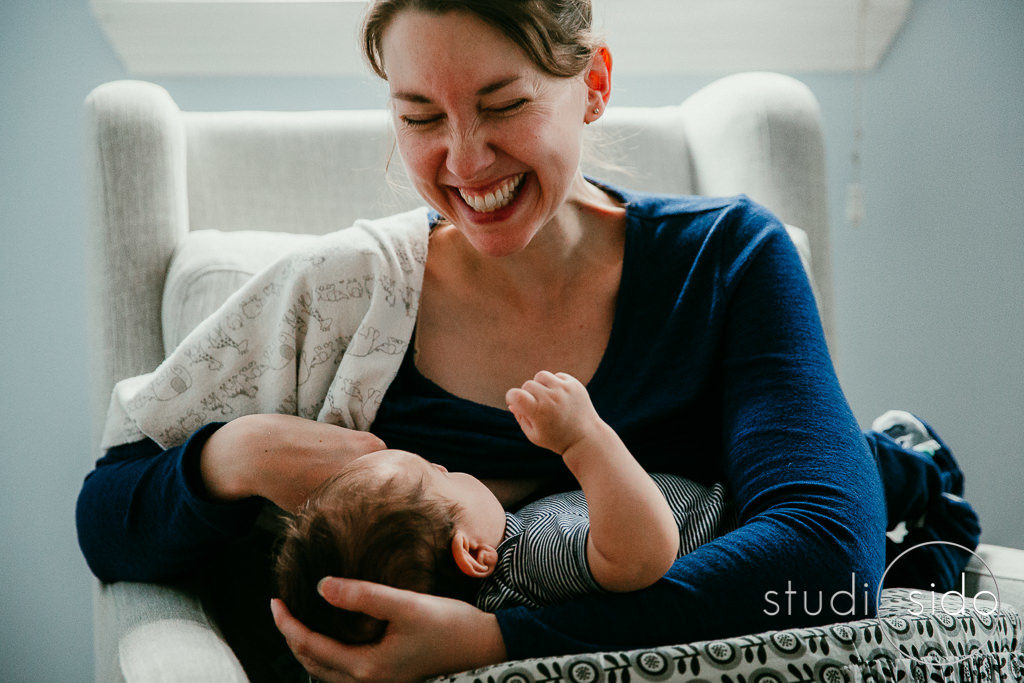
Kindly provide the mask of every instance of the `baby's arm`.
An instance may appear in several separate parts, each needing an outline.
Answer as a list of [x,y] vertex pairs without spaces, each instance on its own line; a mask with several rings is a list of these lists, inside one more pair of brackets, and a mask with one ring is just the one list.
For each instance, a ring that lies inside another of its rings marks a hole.
[[679,533],[671,511],[662,493],[630,453],[613,429],[598,416],[583,385],[569,374],[542,371],[520,388],[510,389],[505,400],[527,437],[535,444],[558,453],[581,485],[587,501],[590,523],[587,545],[587,558],[592,574],[599,585],[610,591],[638,590],[654,583],[668,571],[676,557],[679,545]]

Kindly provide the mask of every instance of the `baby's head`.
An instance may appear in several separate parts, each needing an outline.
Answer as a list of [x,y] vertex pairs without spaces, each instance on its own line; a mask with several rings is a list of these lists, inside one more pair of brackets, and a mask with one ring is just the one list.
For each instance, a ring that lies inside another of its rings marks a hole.
[[294,615],[308,627],[347,643],[369,643],[382,636],[386,623],[364,614],[334,608],[316,593],[317,582],[326,575],[372,581],[404,589],[472,601],[479,581],[492,572],[497,560],[496,547],[503,538],[505,519],[501,504],[482,482],[468,474],[451,472],[407,451],[385,450],[361,456],[319,487],[285,529],[275,565],[279,595]]

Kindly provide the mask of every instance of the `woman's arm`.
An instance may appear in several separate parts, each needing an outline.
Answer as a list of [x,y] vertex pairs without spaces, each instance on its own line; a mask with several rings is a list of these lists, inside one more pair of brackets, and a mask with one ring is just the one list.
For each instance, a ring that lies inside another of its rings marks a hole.
[[884,564],[885,508],[879,476],[864,439],[842,393],[827,352],[811,290],[795,250],[779,222],[759,207],[750,207],[731,230],[739,231],[734,258],[725,258],[719,295],[728,308],[721,343],[722,438],[726,481],[737,506],[739,528],[678,559],[666,576],[652,587],[632,594],[597,596],[535,610],[516,608],[496,613],[510,658],[683,642],[865,617],[875,613],[874,597]]
[[236,419],[212,436],[203,448],[200,458],[200,471],[203,484],[210,497],[220,500],[235,501],[257,496],[271,501],[283,509],[293,511],[304,503],[313,489],[358,456],[387,448],[383,441],[371,433],[349,429],[290,415],[256,414]]
[[162,581],[181,577],[197,571],[228,539],[242,535],[253,525],[260,508],[260,501],[253,499],[232,503],[215,501],[203,496],[198,464],[201,449],[222,423],[212,423],[198,430],[182,445],[164,451],[151,439],[111,448],[86,478],[77,501],[76,518],[79,544],[91,570],[101,581]]
[[226,423],[213,423],[198,430],[183,445],[164,450],[151,440],[111,448],[85,480],[77,502],[76,517],[80,545],[92,572],[102,580],[165,581],[193,574],[230,540],[250,530],[265,498],[284,508],[294,508],[303,501],[310,490],[351,459],[383,447],[381,440],[370,434],[285,415],[250,415]]

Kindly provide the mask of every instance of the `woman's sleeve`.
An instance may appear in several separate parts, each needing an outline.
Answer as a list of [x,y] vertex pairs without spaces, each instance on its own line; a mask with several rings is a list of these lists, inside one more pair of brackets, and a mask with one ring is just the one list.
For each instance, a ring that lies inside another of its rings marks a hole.
[[687,642],[872,616],[884,562],[885,507],[879,475],[866,443],[839,386],[826,347],[810,286],[791,241],[778,221],[762,208],[745,202],[736,219],[736,254],[725,259],[718,293],[726,303],[721,360],[722,439],[727,488],[735,500],[740,527],[678,559],[668,574],[655,585],[635,593],[594,596],[540,609],[514,608],[496,613],[510,659]]
[[182,445],[165,450],[149,439],[109,449],[87,476],[77,501],[76,522],[80,547],[92,572],[102,581],[165,581],[183,578],[200,570],[229,540],[243,534],[252,527],[262,505],[261,499],[255,498],[229,503],[215,502],[204,498],[199,471],[199,455],[205,442],[223,423],[211,423],[198,430]]

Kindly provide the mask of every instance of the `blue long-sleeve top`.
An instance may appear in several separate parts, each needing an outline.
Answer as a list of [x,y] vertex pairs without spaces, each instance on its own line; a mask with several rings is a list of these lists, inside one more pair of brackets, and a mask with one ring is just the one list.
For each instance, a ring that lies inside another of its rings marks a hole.
[[[647,470],[676,473],[703,483],[724,481],[737,506],[739,528],[680,558],[660,582],[636,593],[594,596],[538,609],[516,608],[497,612],[509,658],[685,642],[873,615],[875,591],[884,569],[886,511],[878,469],[841,390],[827,351],[811,289],[795,249],[779,220],[748,198],[663,197],[605,187],[627,204],[627,223],[623,271],[610,339],[597,371],[587,386],[595,407]],[[259,502],[215,503],[204,500],[198,476],[198,450],[217,425],[208,425],[181,446],[164,451],[147,441],[111,449],[87,478],[77,505],[80,543],[91,568],[101,580],[164,580],[199,571],[204,555],[253,525]],[[564,476],[562,460],[528,442],[509,412],[463,400],[424,378],[407,358],[383,400],[372,430],[392,448],[408,449],[452,469],[490,478]],[[854,595],[830,600],[841,591]]]

